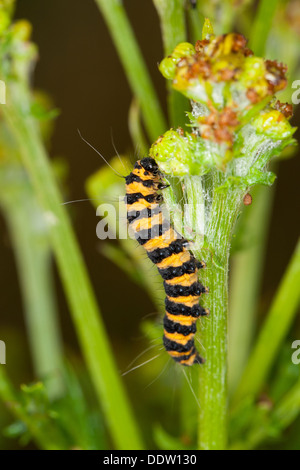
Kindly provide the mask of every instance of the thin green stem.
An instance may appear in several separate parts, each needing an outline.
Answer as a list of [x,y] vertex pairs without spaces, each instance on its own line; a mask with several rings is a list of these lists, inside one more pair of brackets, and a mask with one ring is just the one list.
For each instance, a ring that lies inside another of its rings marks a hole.
[[298,415],[299,417],[300,409],[300,380],[298,380],[294,386],[283,396],[277,404],[272,414],[274,420],[278,422],[283,429],[287,427],[295,420]]
[[[179,43],[186,41],[185,12],[185,0],[152,0],[155,6],[159,15],[163,41],[164,47],[164,53],[167,57]],[[185,123],[185,113],[188,108],[188,101],[184,96],[173,89],[172,85],[169,80],[167,83],[168,97],[168,102],[169,118],[171,126],[175,127],[179,126],[184,127]]]
[[286,271],[281,282],[276,295],[259,336],[244,373],[240,384],[234,397],[234,403],[238,402],[246,396],[255,397],[261,390],[277,355],[280,346],[287,333],[294,318],[300,301],[300,292],[299,288],[300,282],[300,241],[299,241]]
[[46,153],[40,139],[36,124],[30,116],[26,114],[19,108],[20,103],[11,102],[9,96],[9,102],[3,109],[4,115],[14,136],[20,147],[20,152],[24,165],[30,176],[39,201],[44,212],[44,217],[48,226],[51,243],[62,279],[74,323],[85,359],[99,399],[103,408],[112,435],[117,448],[123,449],[142,448],[141,440],[128,401],[123,385],[119,377],[105,330],[83,259],[73,232],[53,175]]
[[19,279],[23,294],[25,309],[25,317],[27,325],[33,363],[37,378],[45,380],[48,395],[51,399],[59,397],[63,391],[63,356],[62,343],[56,311],[54,288],[51,273],[51,262],[49,240],[44,226],[40,223],[41,211],[36,202],[30,185],[21,167],[9,168],[8,172],[14,171],[14,181],[19,181],[13,187],[9,178],[5,178],[7,172],[1,171],[1,190],[0,199],[10,230],[11,237],[18,267]]
[[133,144],[135,145],[137,155],[146,155],[148,151],[149,147],[148,143],[145,137],[141,122],[140,106],[137,99],[133,98],[130,106],[128,118],[128,122],[129,130]]
[[186,41],[185,15],[184,12],[185,0],[152,0],[157,10],[160,20],[165,55],[170,55],[174,48],[178,43]]
[[199,14],[198,10],[196,9],[189,9],[188,14],[188,19],[190,32],[191,40],[194,44],[197,40],[202,38],[202,32],[204,20],[204,16]]
[[235,19],[238,8],[239,7],[233,8],[232,3],[230,0],[224,0],[221,4],[221,11],[219,15],[218,27],[221,32],[221,34],[226,34],[231,32]]
[[148,72],[142,55],[123,6],[121,0],[95,0],[105,20],[117,50],[128,80],[132,90],[138,99],[140,104],[146,128],[151,141],[155,140],[158,136],[164,132],[167,127],[159,102]]
[[267,42],[268,36],[270,32],[275,13],[279,2],[279,0],[260,0],[254,23],[252,28],[251,35],[249,43],[249,47],[253,50],[255,55],[263,57],[265,53]]
[[231,268],[230,293],[229,343],[228,359],[229,367],[228,378],[229,388],[229,392],[233,393],[240,379],[249,356],[255,328],[256,312],[263,267],[263,258],[267,239],[267,235],[271,213],[271,207],[275,189],[261,186],[253,190],[253,201],[251,206],[245,208],[241,216],[241,239],[245,235],[247,239],[243,242],[247,245],[236,253],[233,257]]
[[201,322],[201,332],[200,336],[201,346],[206,362],[199,370],[199,397],[200,405],[198,427],[199,425],[198,442],[199,449],[206,450],[221,450],[226,448],[227,442],[227,381],[226,372],[227,366],[226,362],[227,354],[227,289],[228,277],[227,270],[228,268],[226,263],[219,268],[215,267],[211,262],[208,261],[206,271],[202,277],[202,281],[211,292],[203,302],[203,306],[210,309],[210,318],[206,319]]

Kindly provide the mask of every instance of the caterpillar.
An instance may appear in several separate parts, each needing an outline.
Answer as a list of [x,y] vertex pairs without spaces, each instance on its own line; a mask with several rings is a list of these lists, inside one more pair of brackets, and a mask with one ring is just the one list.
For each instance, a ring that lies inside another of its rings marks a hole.
[[167,352],[174,360],[182,365],[189,366],[203,363],[204,359],[199,354],[194,343],[194,338],[196,331],[196,322],[199,316],[208,315],[209,311],[199,305],[199,299],[201,294],[208,291],[198,280],[198,269],[204,267],[206,263],[198,262],[188,249],[188,241],[182,238],[169,223],[164,216],[159,204],[162,200],[162,195],[157,192],[167,187],[163,182],[156,161],[149,157],[136,161],[132,172],[125,177],[126,191],[127,220],[138,243],[144,247],[150,260],[156,265],[162,278],[166,295],[165,304],[163,343]]

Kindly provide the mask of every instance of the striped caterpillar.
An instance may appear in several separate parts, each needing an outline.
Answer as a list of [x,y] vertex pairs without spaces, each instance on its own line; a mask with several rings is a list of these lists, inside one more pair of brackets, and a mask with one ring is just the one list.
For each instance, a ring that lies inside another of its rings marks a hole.
[[158,191],[167,187],[162,181],[157,164],[154,159],[147,157],[135,163],[133,171],[125,178],[126,186],[127,219],[138,243],[144,247],[150,260],[157,266],[158,270],[164,281],[164,288],[166,293],[163,343],[168,354],[177,362],[183,365],[189,366],[197,363],[202,364],[204,360],[197,351],[194,342],[197,317],[208,315],[208,311],[199,305],[200,294],[208,291],[198,281],[198,269],[204,267],[204,263],[197,261],[187,248],[188,244],[169,224],[164,217],[159,204],[162,198]]

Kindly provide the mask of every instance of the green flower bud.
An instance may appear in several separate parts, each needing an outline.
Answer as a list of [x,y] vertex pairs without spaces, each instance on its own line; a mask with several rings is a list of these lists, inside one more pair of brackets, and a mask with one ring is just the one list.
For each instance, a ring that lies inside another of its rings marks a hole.
[[183,133],[182,129],[176,130],[171,129],[162,136],[151,146],[149,154],[156,160],[160,168],[163,173],[171,176],[202,175],[206,173],[212,168],[216,166],[222,165],[226,153],[226,149],[220,149],[214,142],[201,140],[195,133]]
[[163,76],[167,79],[172,79],[175,77],[176,69],[176,64],[172,58],[171,57],[167,57],[163,59],[159,65],[159,69]]
[[182,58],[191,56],[195,54],[195,49],[193,45],[187,42],[182,42],[184,43],[179,43],[175,48],[171,55],[174,60],[177,61]]
[[192,56],[195,52],[195,48],[189,43],[185,42],[177,45],[171,55],[163,59],[159,65],[159,69],[163,76],[167,79],[173,79],[175,76],[177,63],[179,62],[181,58],[186,57]]
[[185,138],[176,131],[171,129],[162,136],[151,146],[149,154],[155,159],[164,173],[176,176],[182,176],[190,173],[190,151],[189,146]]
[[287,139],[293,135],[296,129],[291,126],[289,122],[280,111],[276,110],[272,110],[263,112],[257,117],[253,120],[252,124],[258,134],[259,133],[266,135],[264,136],[270,137],[274,139]]

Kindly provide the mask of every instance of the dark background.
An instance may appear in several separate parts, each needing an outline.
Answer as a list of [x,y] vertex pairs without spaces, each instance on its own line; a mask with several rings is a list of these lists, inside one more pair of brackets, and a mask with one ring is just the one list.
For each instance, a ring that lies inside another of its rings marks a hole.
[[[40,55],[34,78],[34,86],[48,92],[61,113],[56,122],[50,150],[51,156],[63,156],[69,168],[67,183],[69,200],[87,198],[84,187],[86,179],[103,164],[99,157],[80,140],[76,128],[107,158],[115,155],[111,134],[119,154],[129,151],[133,154],[127,123],[128,111],[132,96],[116,52],[104,22],[93,0],[18,0],[16,18],[25,18],[33,24],[33,41],[38,44]],[[70,207],[76,233],[82,249],[114,350],[119,351],[128,344],[128,337],[124,337],[124,324],[133,340],[140,337],[139,323],[143,317],[155,310],[146,295],[127,279],[123,273],[99,253],[98,246],[100,242],[96,237],[96,226],[98,219],[91,202],[81,202]],[[276,194],[267,248],[262,297],[262,302],[267,302],[272,296],[292,253],[299,234],[299,158],[294,157],[279,164]],[[14,258],[5,223],[1,217],[0,225],[1,293],[0,302],[2,331],[12,332],[18,337],[13,352],[8,343],[7,362],[16,361],[24,380],[33,379],[23,317],[22,304]],[[157,14],[150,0],[129,0],[124,2],[153,80],[165,109],[165,83],[157,68],[157,64],[163,56],[163,52]],[[78,351],[77,341],[56,272],[59,315],[67,350]],[[122,320],[115,320],[115,311]],[[299,114],[294,117],[293,124],[297,122]]]

